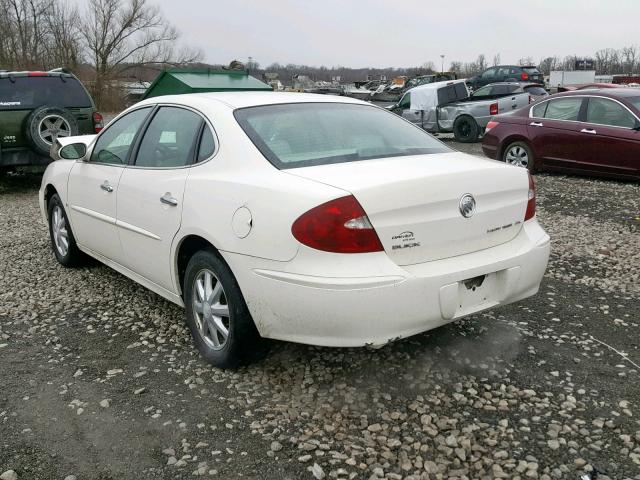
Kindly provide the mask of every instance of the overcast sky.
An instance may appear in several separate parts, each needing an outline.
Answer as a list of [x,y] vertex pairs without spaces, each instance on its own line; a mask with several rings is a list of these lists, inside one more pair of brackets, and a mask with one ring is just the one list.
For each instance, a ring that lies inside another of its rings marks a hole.
[[440,55],[445,54],[445,69],[451,60],[472,61],[482,52],[490,63],[494,54],[500,53],[502,63],[512,63],[523,57],[532,56],[537,63],[542,56],[589,55],[601,48],[619,48],[631,44],[640,44],[640,0],[540,0],[532,1],[496,0],[232,0],[149,0],[161,6],[165,15],[182,33],[182,42],[202,48],[207,63],[227,63],[234,59],[245,61],[250,56],[264,67],[273,62],[315,65],[360,67],[415,66],[431,60],[440,68]]

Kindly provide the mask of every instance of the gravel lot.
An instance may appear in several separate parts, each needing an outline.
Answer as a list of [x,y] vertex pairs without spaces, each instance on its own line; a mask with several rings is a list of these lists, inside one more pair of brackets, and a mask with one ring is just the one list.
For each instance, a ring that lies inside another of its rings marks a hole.
[[[204,477],[232,479],[575,479],[594,469],[608,474],[599,479],[640,479],[640,185],[553,175],[538,175],[538,216],[554,241],[549,268],[539,294],[532,299],[479,315],[379,349],[327,349],[274,342],[270,355],[261,363],[233,372],[215,370],[202,362],[191,345],[182,310],[100,264],[77,270],[65,270],[55,262],[37,207],[38,175],[19,175],[0,181],[0,479],[170,479]],[[458,145],[444,138],[451,145],[477,155],[480,145]]]

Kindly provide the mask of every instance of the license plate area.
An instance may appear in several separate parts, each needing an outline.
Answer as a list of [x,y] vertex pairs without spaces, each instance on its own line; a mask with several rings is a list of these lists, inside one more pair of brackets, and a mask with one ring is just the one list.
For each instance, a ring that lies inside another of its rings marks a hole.
[[463,280],[458,282],[457,305],[458,314],[464,314],[471,311],[476,311],[484,304],[495,302],[496,276],[495,272],[490,274],[482,275]]

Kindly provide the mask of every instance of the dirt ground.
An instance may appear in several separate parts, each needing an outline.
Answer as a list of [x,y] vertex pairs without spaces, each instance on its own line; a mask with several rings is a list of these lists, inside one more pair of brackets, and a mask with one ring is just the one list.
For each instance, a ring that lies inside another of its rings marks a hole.
[[[379,478],[400,479],[469,479],[502,478],[577,479],[595,469],[613,479],[640,479],[640,185],[557,175],[537,175],[539,220],[552,237],[552,257],[539,294],[522,302],[482,313],[377,350],[320,348],[274,342],[269,355],[262,362],[234,371],[220,371],[202,363],[191,343],[182,310],[97,262],[82,269],[64,269],[55,262],[37,204],[38,174],[17,174],[0,180],[0,474],[0,478],[37,479],[180,479],[198,476],[229,479]],[[459,145],[444,137],[447,144],[477,155],[480,145]]]

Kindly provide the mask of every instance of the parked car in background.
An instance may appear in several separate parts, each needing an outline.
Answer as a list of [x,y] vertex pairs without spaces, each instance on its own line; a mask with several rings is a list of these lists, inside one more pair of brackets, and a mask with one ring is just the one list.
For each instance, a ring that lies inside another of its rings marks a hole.
[[453,132],[457,141],[464,143],[477,142],[492,115],[516,109],[528,104],[531,100],[520,83],[498,83],[485,86],[469,94],[463,80],[449,82],[441,82],[420,86],[410,90],[402,97],[398,103],[387,108],[426,130],[431,133],[446,133]]
[[0,71],[0,170],[5,170],[16,166],[35,165],[43,165],[50,162],[49,151],[53,142],[58,138],[99,132],[103,126],[103,120],[87,90],[75,76],[61,69],[46,72],[38,71],[11,72]]
[[519,110],[509,115],[498,115],[487,126],[482,147],[486,156],[532,170],[561,171],[627,179],[640,179],[640,91],[629,88],[582,90],[557,94],[528,107]]
[[495,66],[487,69],[479,75],[467,79],[467,84],[474,90],[491,83],[500,82],[514,82],[525,81],[544,85],[544,78],[542,72],[535,66],[524,66],[504,65],[502,66]]
[[533,83],[521,83],[523,90],[530,95],[532,102],[535,102],[549,96],[549,93],[542,85]]
[[262,337],[326,346],[345,347],[380,345],[425,331],[474,313],[523,299],[537,293],[549,257],[549,239],[535,216],[535,186],[527,171],[454,151],[425,132],[377,106],[345,97],[273,92],[241,92],[156,97],[142,101],[119,115],[96,137],[59,138],[53,151],[65,160],[54,161],[45,172],[39,194],[40,207],[49,229],[54,256],[64,266],[79,265],[85,252],[187,310],[187,322],[201,356],[218,367],[232,367],[252,357]]

